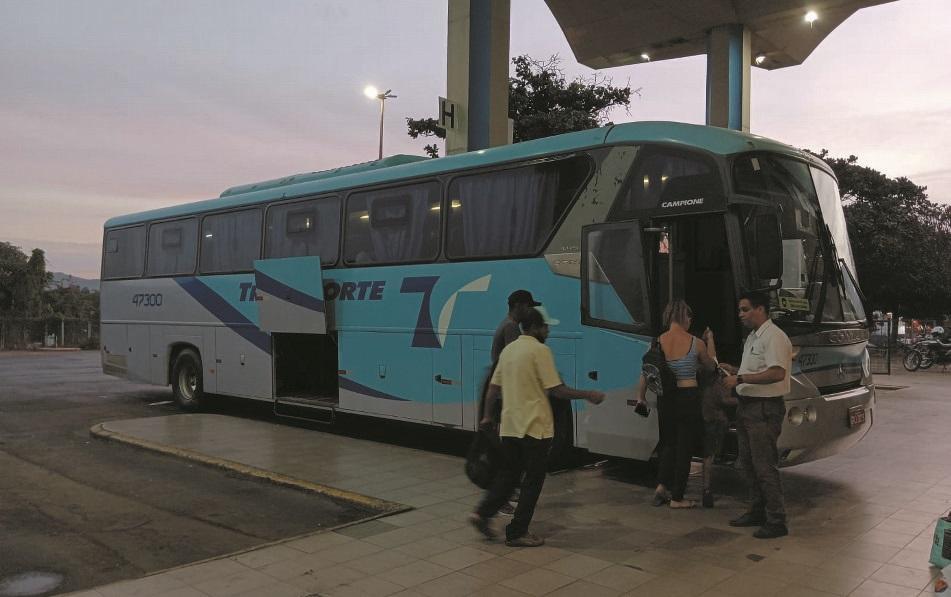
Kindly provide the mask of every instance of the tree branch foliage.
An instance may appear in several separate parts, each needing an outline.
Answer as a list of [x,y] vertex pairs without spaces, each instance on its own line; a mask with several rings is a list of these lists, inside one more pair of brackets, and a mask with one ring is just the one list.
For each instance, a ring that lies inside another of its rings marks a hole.
[[891,178],[876,170],[858,164],[858,158],[852,154],[847,158],[829,158],[826,149],[816,154],[830,165],[838,178],[848,228],[860,284],[872,308],[891,311],[897,315],[944,318],[951,310],[951,207],[930,201],[926,192],[927,188],[914,183],[906,177]]
[[[632,90],[629,86],[614,87],[610,78],[597,74],[568,81],[560,67],[561,59],[556,55],[542,61],[523,55],[513,58],[515,76],[509,78],[509,116],[513,121],[513,142],[520,142],[564,133],[589,129],[608,124],[607,115],[612,108],[621,107],[628,108],[632,94],[639,94],[640,89]],[[445,138],[445,130],[439,127],[436,118],[418,119],[407,118],[408,135],[416,140],[419,136]],[[433,144],[425,146],[425,151],[432,157],[438,157],[438,147]]]

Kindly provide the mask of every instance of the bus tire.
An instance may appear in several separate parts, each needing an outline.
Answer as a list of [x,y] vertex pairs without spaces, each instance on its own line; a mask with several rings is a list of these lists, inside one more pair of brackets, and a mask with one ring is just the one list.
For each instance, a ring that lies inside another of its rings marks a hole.
[[187,348],[179,352],[174,362],[172,373],[172,387],[174,399],[181,409],[191,412],[199,410],[205,404],[205,395],[203,389],[202,369],[201,358],[195,350]]

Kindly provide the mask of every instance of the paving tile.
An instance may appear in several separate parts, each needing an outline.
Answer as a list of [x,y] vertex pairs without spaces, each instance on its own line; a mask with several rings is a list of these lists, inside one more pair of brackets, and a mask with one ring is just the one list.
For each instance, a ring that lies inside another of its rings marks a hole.
[[545,595],[561,587],[575,582],[575,578],[545,569],[531,569],[533,570],[514,576],[499,583],[503,586],[531,595]]
[[892,558],[888,562],[888,563],[921,570],[929,570],[933,568],[929,561],[930,552],[926,552],[915,550],[904,549],[900,551]]
[[867,578],[883,565],[881,562],[850,557],[843,555],[835,555],[822,563],[819,568],[823,570],[847,574],[853,576],[858,576]]
[[872,580],[889,583],[906,587],[922,590],[932,581],[936,574],[929,570],[914,569],[892,564],[885,564],[870,577]]
[[323,532],[286,542],[281,545],[307,553],[313,553],[328,548],[337,546],[354,541],[354,539],[334,532]]
[[453,572],[421,584],[412,589],[424,595],[431,597],[464,596],[481,590],[493,584],[493,581],[474,577],[460,572]]
[[698,593],[697,587],[681,574],[675,575],[664,575],[650,580],[637,587],[633,590],[623,594],[627,596],[656,597],[682,597],[686,595],[693,595]]
[[[232,597],[259,597],[263,596],[270,597],[304,597],[308,595],[308,591],[304,589],[285,583],[276,583],[254,588],[246,592],[236,594]],[[194,597],[198,597],[205,594],[196,592]]]
[[399,528],[399,526],[390,523],[389,520],[385,521],[381,520],[373,520],[349,526],[334,531],[338,534],[357,539],[368,537]]
[[833,597],[835,594],[800,585],[793,584],[782,588],[776,595],[776,597]]
[[[156,595],[155,597],[207,597],[207,595],[191,587],[184,587],[182,588],[176,589]],[[79,597],[71,595],[68,597]]]
[[405,565],[400,566],[379,574],[378,577],[388,581],[393,582],[407,588],[416,586],[452,572],[450,569],[424,560],[418,560]]
[[621,565],[613,565],[590,574],[584,579],[589,582],[623,592],[629,591],[657,577],[656,575]]
[[313,593],[327,592],[341,585],[347,584],[366,577],[364,573],[355,570],[344,565],[338,564],[330,567],[312,571],[296,576],[287,578],[284,582],[301,588]]
[[572,583],[547,594],[550,597],[615,597],[622,594],[617,590],[583,580],[578,580]]
[[172,570],[166,573],[187,584],[193,586],[202,582],[225,576],[229,576],[239,574],[251,569],[229,559],[221,559],[176,569]]
[[918,597],[919,590],[909,588],[881,582],[869,579],[865,581],[849,595],[857,597]]
[[404,587],[388,581],[375,577],[370,577],[362,578],[330,589],[320,594],[330,597],[386,597],[404,591]]
[[512,559],[537,566],[543,566],[548,563],[567,557],[572,552],[562,549],[545,546],[540,547],[524,548],[519,548],[505,556]]
[[526,572],[534,568],[531,564],[503,557],[496,556],[492,559],[487,560],[462,569],[463,573],[482,579],[497,583],[512,577]]
[[613,565],[612,562],[595,558],[581,554],[573,554],[564,558],[550,562],[544,565],[544,568],[563,574],[577,578],[584,578],[598,571]]
[[337,563],[320,557],[314,554],[309,554],[301,553],[297,557],[276,562],[258,568],[258,571],[278,580],[294,577],[337,565]]
[[274,578],[255,570],[245,569],[244,571],[193,584],[194,588],[211,597],[228,597],[258,589],[268,585],[274,584]]
[[366,556],[383,550],[382,546],[362,540],[355,540],[348,543],[322,550],[315,553],[317,557],[339,563],[344,563],[348,561]]
[[446,552],[459,547],[459,544],[445,539],[441,537],[426,537],[392,548],[398,551],[410,555],[418,559],[425,559],[431,556]]
[[785,580],[773,577],[769,578],[755,574],[745,572],[736,574],[711,587],[718,591],[734,594],[738,597],[746,597],[769,596],[774,595],[790,583]]
[[348,561],[346,565],[351,568],[369,575],[375,575],[399,566],[403,566],[419,559],[405,553],[397,550],[384,550]]
[[461,546],[427,558],[429,561],[452,570],[459,570],[497,557],[485,551],[470,547]]
[[491,585],[474,593],[471,594],[471,597],[525,597],[526,593],[521,592],[501,585],[495,584],[497,585]]
[[794,584],[838,595],[848,595],[864,581],[865,577],[852,575],[841,571],[832,571],[815,568],[807,571],[799,578],[795,582]]

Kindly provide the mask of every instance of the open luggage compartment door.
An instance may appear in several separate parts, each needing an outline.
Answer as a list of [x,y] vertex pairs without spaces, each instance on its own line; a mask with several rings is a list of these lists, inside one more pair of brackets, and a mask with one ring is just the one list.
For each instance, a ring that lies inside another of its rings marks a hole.
[[259,260],[254,261],[254,271],[259,320],[259,328],[264,331],[303,334],[327,334],[326,304],[323,298],[323,286],[320,260],[318,256],[275,259]]

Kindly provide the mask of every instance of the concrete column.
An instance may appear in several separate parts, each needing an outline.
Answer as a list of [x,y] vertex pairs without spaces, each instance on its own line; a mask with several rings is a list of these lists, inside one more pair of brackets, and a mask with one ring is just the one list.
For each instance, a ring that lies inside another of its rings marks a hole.
[[455,131],[447,131],[446,147],[449,154],[508,144],[508,95],[510,0],[449,0],[447,75],[447,98],[461,108],[460,124]]
[[742,25],[735,24],[716,27],[710,30],[707,39],[707,71],[706,124],[748,132],[750,128],[750,86],[751,56],[750,31]]

